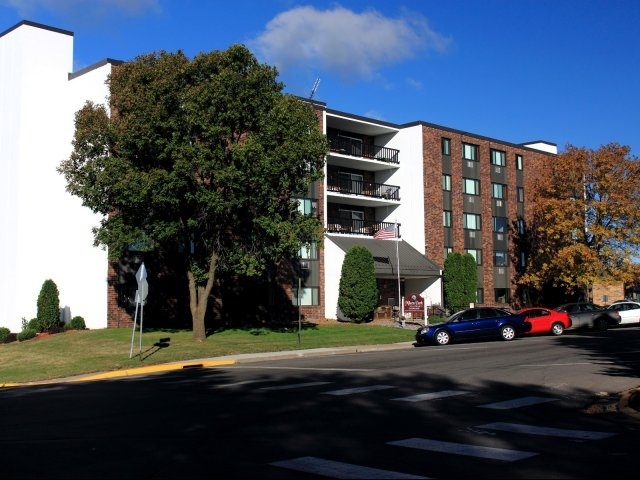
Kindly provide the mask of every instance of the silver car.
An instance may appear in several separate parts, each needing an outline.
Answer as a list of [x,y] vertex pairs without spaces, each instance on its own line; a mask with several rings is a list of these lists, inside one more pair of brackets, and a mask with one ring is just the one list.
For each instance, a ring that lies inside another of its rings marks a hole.
[[563,311],[568,313],[572,321],[571,330],[576,329],[587,328],[604,331],[611,327],[619,325],[622,320],[616,309],[617,304],[611,306],[614,308],[610,310],[604,307],[588,302],[576,302],[562,305],[554,309],[558,311]]

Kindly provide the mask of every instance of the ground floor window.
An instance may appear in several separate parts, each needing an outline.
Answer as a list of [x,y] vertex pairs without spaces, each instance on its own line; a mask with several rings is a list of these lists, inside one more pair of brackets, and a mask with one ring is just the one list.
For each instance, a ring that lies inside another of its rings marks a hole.
[[303,306],[308,306],[319,305],[319,287],[303,287],[298,292],[298,288],[292,288],[292,304],[296,306],[298,305]]
[[501,303],[506,304],[510,302],[510,289],[504,288],[496,288],[495,290],[494,288],[495,296],[495,302],[497,303]]

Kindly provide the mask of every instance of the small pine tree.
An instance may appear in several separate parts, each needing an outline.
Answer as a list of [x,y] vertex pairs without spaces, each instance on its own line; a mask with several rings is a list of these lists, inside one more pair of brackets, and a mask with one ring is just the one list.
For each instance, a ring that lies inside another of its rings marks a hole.
[[454,312],[467,308],[470,303],[474,303],[476,298],[477,282],[477,266],[474,257],[468,253],[462,254],[455,252],[448,254],[445,260],[443,275],[443,285],[445,304],[447,308]]
[[375,274],[374,260],[370,251],[363,246],[355,245],[349,249],[344,258],[339,286],[338,306],[345,316],[355,322],[359,323],[372,319],[378,300],[378,292]]
[[37,301],[37,327],[39,332],[45,332],[60,325],[60,313],[59,292],[56,284],[50,279],[46,279],[43,284]]

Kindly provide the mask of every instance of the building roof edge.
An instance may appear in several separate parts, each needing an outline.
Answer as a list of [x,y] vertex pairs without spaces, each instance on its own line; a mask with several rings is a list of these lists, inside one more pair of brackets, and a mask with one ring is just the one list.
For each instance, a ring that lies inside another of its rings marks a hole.
[[22,26],[29,26],[46,30],[66,35],[74,36],[74,33],[71,31],[58,28],[35,22],[27,20],[23,20],[4,31],[0,33],[0,38]]

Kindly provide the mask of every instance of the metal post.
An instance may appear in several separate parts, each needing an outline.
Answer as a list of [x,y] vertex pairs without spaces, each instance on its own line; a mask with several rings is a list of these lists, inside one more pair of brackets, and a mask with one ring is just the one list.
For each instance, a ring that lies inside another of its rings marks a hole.
[[299,275],[298,280],[297,298],[298,310],[298,342],[300,345],[301,341],[300,335],[301,329],[301,313],[300,298],[301,282],[301,278]]

